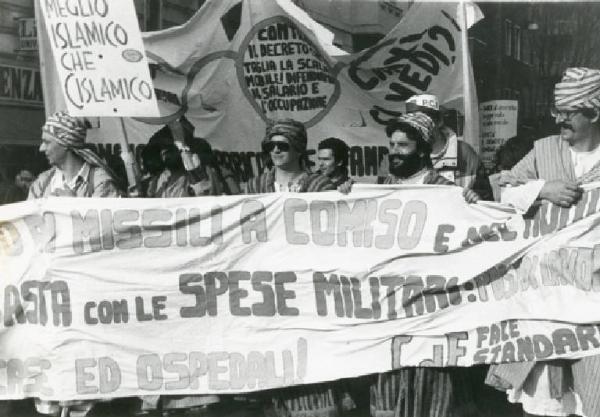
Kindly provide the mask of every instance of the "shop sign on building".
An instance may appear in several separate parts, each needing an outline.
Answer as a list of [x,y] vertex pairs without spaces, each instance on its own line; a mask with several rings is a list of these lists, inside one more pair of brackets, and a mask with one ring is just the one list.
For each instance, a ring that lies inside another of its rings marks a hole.
[[43,107],[43,99],[42,86],[40,72],[38,69],[4,64],[0,63],[0,104],[22,105],[36,107]]

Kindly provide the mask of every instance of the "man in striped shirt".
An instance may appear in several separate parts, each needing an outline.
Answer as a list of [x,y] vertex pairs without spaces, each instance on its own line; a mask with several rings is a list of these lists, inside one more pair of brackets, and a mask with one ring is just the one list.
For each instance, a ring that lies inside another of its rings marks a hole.
[[[582,194],[582,184],[600,181],[600,70],[584,68],[570,68],[565,71],[561,82],[555,85],[555,107],[551,110],[561,134],[536,140],[532,150],[509,171],[503,171],[500,176],[501,194],[501,200],[526,212],[538,200],[545,200],[563,207],[569,207],[577,203]],[[590,416],[600,416],[600,356],[591,356],[575,361],[522,362],[508,365],[491,366],[487,383],[507,389],[509,401],[522,403],[525,412],[534,415],[565,416],[571,414]]]
[[33,199],[51,196],[84,197],[119,197],[121,193],[117,186],[112,172],[98,155],[85,144],[87,128],[83,121],[70,115],[63,111],[59,111],[49,117],[42,129],[42,142],[40,149],[46,156],[52,168],[40,174],[36,180],[30,185],[28,199]]

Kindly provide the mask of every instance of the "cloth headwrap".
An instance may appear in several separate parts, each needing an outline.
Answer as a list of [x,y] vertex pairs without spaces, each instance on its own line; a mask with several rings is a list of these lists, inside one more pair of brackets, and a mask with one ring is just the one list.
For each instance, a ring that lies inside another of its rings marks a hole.
[[397,122],[406,124],[416,129],[420,133],[423,140],[429,143],[433,142],[432,141],[432,133],[435,126],[433,120],[427,115],[421,112],[415,112],[402,115],[396,119]]
[[86,145],[85,141],[87,128],[83,120],[71,116],[67,113],[63,111],[59,111],[50,116],[42,128],[42,131],[50,136],[59,144],[71,150],[92,166],[101,167],[106,169],[106,165],[96,153]]
[[564,73],[560,83],[556,83],[554,92],[555,106],[558,110],[574,110],[584,108],[600,108],[600,70],[579,67],[567,68]]
[[299,153],[305,153],[307,146],[307,134],[306,129],[303,123],[292,119],[281,119],[267,123],[267,130],[266,135],[262,143],[263,151],[265,145],[270,141],[273,136],[278,135],[286,136],[292,148],[293,148]]

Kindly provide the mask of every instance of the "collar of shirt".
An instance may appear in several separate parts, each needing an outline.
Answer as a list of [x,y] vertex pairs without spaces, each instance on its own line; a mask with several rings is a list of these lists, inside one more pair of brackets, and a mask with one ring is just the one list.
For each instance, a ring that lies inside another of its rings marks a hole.
[[574,151],[570,146],[569,149],[573,165],[577,179],[582,176],[597,166],[600,161],[600,146],[597,146],[594,150],[586,152],[580,152]]
[[91,167],[88,162],[84,162],[84,163],[76,175],[68,181],[65,181],[64,173],[59,169],[57,168],[51,182],[51,191],[54,191],[58,189],[67,189],[71,191],[75,191],[79,185],[86,182],[90,171]]

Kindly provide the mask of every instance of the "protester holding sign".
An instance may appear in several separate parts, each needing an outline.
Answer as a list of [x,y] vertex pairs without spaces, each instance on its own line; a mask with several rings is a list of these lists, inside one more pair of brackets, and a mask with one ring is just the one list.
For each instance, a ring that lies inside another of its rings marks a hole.
[[52,168],[40,174],[30,187],[28,199],[40,198],[50,196],[89,197],[118,197],[121,193],[118,189],[110,170],[97,154],[85,144],[87,128],[84,122],[61,111],[49,117],[42,129],[42,144],[39,151],[44,152]]
[[[502,200],[526,211],[537,200],[546,200],[563,207],[570,207],[578,202],[582,195],[582,184],[600,181],[600,70],[584,68],[569,68],[564,73],[561,82],[556,84],[554,93],[555,107],[552,112],[561,131],[560,135],[553,135],[536,141],[532,150],[509,171],[503,171],[500,181],[503,186],[513,185],[512,189],[505,188],[502,194]],[[590,356],[575,362],[526,362],[492,366],[487,380],[495,386],[509,387],[508,394],[510,401],[522,403],[524,410],[532,414],[562,416],[570,414],[583,414],[589,416],[600,415],[600,356]]]
[[[39,151],[44,152],[52,168],[40,174],[36,180],[30,185],[28,199],[33,199],[51,196],[68,197],[119,197],[121,193],[109,169],[94,151],[87,147],[85,143],[87,128],[83,121],[64,112],[57,112],[48,118],[42,129],[42,144]],[[71,410],[72,415],[84,415],[93,407],[93,402],[87,401],[76,401],[54,402],[36,400],[36,409],[42,414],[56,414],[61,410]]]
[[[465,383],[457,384],[456,379],[461,376],[458,372],[452,372],[447,369],[429,368],[405,368],[378,376],[378,381],[371,386],[371,412],[373,416],[383,415],[410,417],[432,416],[439,417],[450,416],[458,405],[460,396],[465,403],[468,396]],[[389,167],[390,173],[383,183],[388,184],[433,184],[452,185],[453,183],[437,173],[431,166],[430,154],[431,150],[431,139],[434,124],[430,117],[421,112],[414,112],[402,116],[387,126],[386,133],[390,139]],[[466,187],[463,193],[467,202],[475,202],[479,199],[476,193]]]
[[146,196],[152,198],[169,198],[189,196],[188,189],[189,184],[179,150],[176,146],[170,128],[165,125],[152,136],[149,141],[149,146],[158,146],[160,149],[160,154],[163,167],[161,172],[150,179],[147,186]]
[[[386,133],[390,140],[389,167],[390,174],[384,180],[383,184],[431,184],[454,185],[451,181],[440,175],[432,167],[430,156],[432,133],[434,129],[434,124],[431,118],[422,112],[415,112],[401,116],[386,127]],[[479,196],[472,190],[465,188],[463,194],[468,203],[479,201]]]
[[221,195],[229,195],[240,194],[239,185],[231,171],[217,162],[210,145],[207,141],[201,138],[194,138],[182,147],[182,158],[190,179],[190,186],[189,192],[196,196]]
[[[304,124],[292,119],[283,119],[270,122],[267,126],[267,132],[262,144],[263,151],[268,152],[273,164],[273,168],[259,176],[251,179],[245,186],[245,192],[249,194],[277,192],[313,192],[335,190],[336,186],[329,178],[321,173],[310,173],[305,166],[305,154],[307,146],[307,134]],[[273,398],[274,412],[281,417],[309,417],[336,416],[338,411],[337,398],[331,385],[327,384],[319,384],[287,389],[277,391]],[[308,401],[300,401],[301,397]]]
[[[210,144],[202,138],[193,138],[192,127],[183,117],[180,121],[176,121],[169,126],[165,126],[153,135],[148,144],[149,150],[145,154],[151,170],[156,164],[155,158],[157,151],[160,155],[160,162],[163,168],[158,174],[154,174],[146,180],[146,193],[147,197],[164,198],[211,195],[228,195],[240,193],[238,184],[230,170],[219,165],[214,158]],[[176,130],[176,135],[181,137],[175,138],[172,130]],[[173,124],[179,124],[176,128]]]
[[317,173],[311,173],[306,169],[305,154],[307,146],[307,137],[305,125],[293,119],[282,119],[273,122],[267,126],[267,134],[262,143],[262,150],[268,153],[273,163],[273,169],[249,180],[245,185],[245,192],[251,194],[281,191],[296,192],[310,192],[334,190],[336,186],[326,177]]

